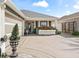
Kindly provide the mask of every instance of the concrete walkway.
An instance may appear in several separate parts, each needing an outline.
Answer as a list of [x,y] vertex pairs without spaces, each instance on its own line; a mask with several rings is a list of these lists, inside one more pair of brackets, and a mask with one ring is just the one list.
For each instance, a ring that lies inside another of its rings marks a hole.
[[[79,38],[77,37],[69,36],[69,37],[64,34],[64,37],[63,35],[59,35],[45,36],[29,36],[21,37],[21,38],[18,48],[18,52],[19,56],[17,57],[24,58],[56,58],[54,57],[59,58],[57,57],[65,58],[69,57],[70,58],[75,57],[75,58],[79,57]],[[9,55],[11,54],[11,50],[9,46],[6,50]]]

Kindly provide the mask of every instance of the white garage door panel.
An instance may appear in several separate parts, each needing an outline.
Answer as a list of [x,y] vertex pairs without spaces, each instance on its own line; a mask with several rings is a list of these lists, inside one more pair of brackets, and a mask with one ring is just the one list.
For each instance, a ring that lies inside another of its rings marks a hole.
[[6,17],[5,24],[5,30],[6,34],[10,34],[12,31],[15,24],[18,24],[19,28],[19,34],[22,35],[22,22],[21,21],[10,18]]
[[19,26],[22,26],[22,22],[21,21],[10,18],[6,17],[6,18],[5,22],[8,23],[6,22],[11,23],[11,25],[18,23]]
[[9,25],[5,24],[5,30],[6,34],[8,34],[12,32],[12,30],[13,26],[11,25]]

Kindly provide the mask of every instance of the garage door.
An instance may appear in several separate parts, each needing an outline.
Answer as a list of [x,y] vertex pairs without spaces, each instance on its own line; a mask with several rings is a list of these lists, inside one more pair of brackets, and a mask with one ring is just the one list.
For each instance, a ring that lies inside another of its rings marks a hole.
[[10,35],[11,35],[11,33],[13,29],[13,28],[15,25],[17,23],[19,27],[19,34],[22,35],[22,21],[21,21],[17,19],[6,17],[5,22],[5,34]]

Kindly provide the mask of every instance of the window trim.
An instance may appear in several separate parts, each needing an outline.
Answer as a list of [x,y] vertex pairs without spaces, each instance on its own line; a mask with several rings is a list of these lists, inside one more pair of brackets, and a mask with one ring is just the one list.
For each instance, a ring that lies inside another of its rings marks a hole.
[[[40,21],[40,26],[48,26],[48,22],[46,21]],[[46,23],[46,25],[42,25],[42,23]]]

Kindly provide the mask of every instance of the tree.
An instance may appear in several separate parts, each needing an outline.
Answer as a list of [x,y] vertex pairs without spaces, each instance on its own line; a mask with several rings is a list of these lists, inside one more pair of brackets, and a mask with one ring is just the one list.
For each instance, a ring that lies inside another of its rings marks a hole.
[[13,29],[10,39],[11,40],[19,40],[20,39],[19,34],[18,24],[16,24]]

